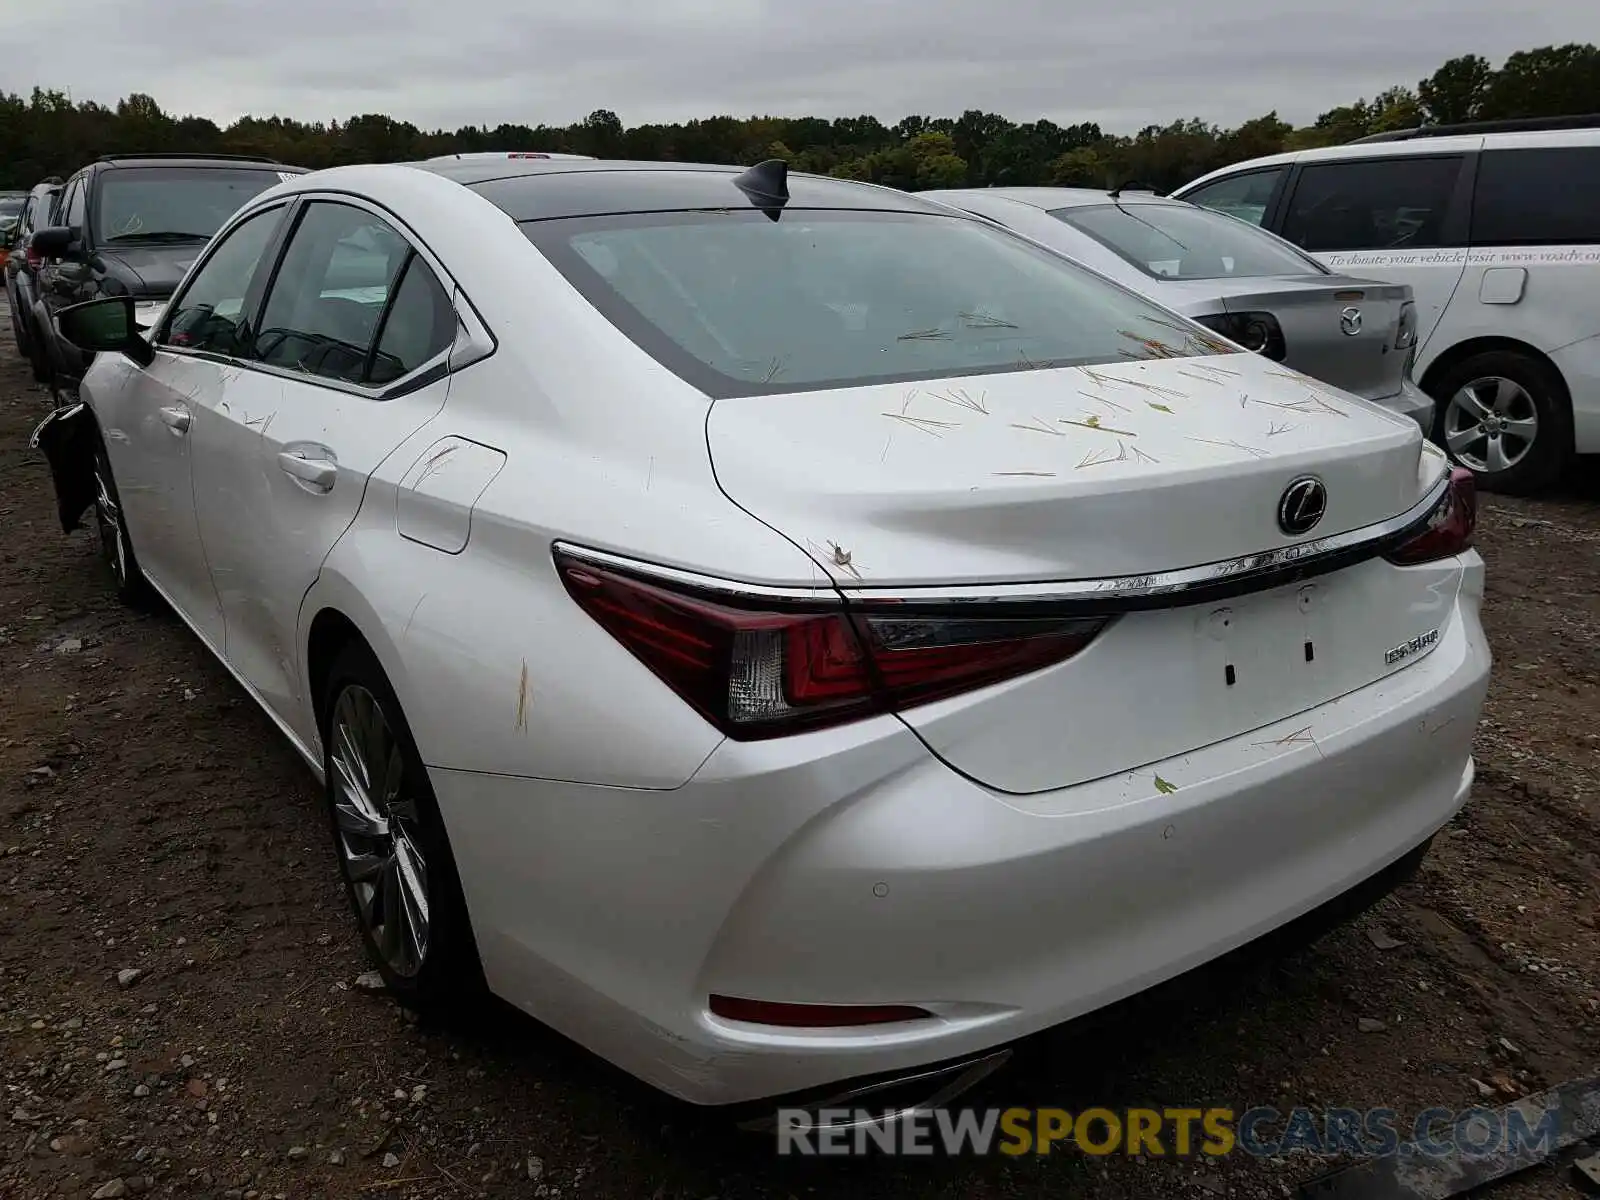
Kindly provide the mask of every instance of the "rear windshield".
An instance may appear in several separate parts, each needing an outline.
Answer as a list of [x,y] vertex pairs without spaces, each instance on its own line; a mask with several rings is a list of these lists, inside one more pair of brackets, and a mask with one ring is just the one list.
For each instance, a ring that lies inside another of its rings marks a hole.
[[272,170],[219,167],[158,167],[154,168],[119,168],[105,171],[100,177],[95,198],[96,244],[160,241],[208,240],[225,221],[247,201],[284,178]]
[[1209,209],[1168,204],[1124,203],[1057,209],[1051,215],[1095,239],[1139,270],[1153,277],[1191,280],[1296,274],[1327,273],[1320,264],[1252,225]]
[[1062,366],[1234,352],[1202,329],[1034,245],[974,219],[914,213],[790,209],[776,222],[755,211],[658,213],[527,222],[519,226],[574,286],[631,339],[673,372],[712,396],[791,392]]

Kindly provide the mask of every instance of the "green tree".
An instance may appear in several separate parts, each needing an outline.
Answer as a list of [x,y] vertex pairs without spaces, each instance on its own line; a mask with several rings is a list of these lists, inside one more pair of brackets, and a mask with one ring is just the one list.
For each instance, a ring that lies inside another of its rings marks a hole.
[[1446,61],[1433,75],[1419,83],[1417,90],[1424,116],[1431,124],[1455,124],[1477,120],[1481,116],[1495,73],[1487,59],[1477,55],[1464,55]]

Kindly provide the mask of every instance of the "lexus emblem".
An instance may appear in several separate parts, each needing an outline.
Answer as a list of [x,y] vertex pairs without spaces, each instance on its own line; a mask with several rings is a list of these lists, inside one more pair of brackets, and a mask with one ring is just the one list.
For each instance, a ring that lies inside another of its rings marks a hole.
[[1314,476],[1303,476],[1292,481],[1283,492],[1278,508],[1278,522],[1281,530],[1287,535],[1298,536],[1309,532],[1317,525],[1325,514],[1327,503],[1327,490],[1322,481]]
[[1360,309],[1354,306],[1343,309],[1340,315],[1340,323],[1341,331],[1347,336],[1356,336],[1360,334],[1362,327],[1362,314]]

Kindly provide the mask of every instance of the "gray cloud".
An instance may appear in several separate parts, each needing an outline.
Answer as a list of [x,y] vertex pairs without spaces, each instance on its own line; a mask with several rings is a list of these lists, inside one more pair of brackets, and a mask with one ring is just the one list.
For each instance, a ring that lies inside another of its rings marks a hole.
[[132,91],[150,92],[171,113],[199,113],[224,123],[246,113],[326,120],[379,111],[429,128],[509,122],[564,124],[604,106],[630,124],[714,115],[875,115],[891,123],[906,114],[955,115],[968,107],[996,111],[1016,120],[1096,121],[1117,133],[1186,115],[1230,125],[1270,110],[1295,123],[1396,83],[1413,84],[1450,56],[1478,52],[1497,62],[1511,51],[1558,42],[1600,41],[1600,8],[1590,0],[1525,0],[1518,8],[1493,0],[1348,0],[1314,14],[1231,0],[1141,0],[1070,9],[1045,0],[612,0],[390,0],[380,7],[329,0],[163,0],[136,6],[109,0],[57,0],[0,14],[0,37],[9,49],[6,87],[68,88],[75,99],[111,102]]

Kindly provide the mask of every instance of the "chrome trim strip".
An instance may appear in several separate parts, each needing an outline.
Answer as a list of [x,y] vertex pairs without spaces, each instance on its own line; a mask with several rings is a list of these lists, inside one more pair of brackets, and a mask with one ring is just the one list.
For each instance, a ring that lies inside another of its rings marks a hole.
[[1451,475],[1446,469],[1417,504],[1396,517],[1346,532],[1219,562],[1153,574],[1096,579],[922,587],[839,587],[832,581],[811,588],[752,584],[654,564],[557,540],[552,548],[572,558],[633,575],[736,600],[814,603],[841,597],[864,608],[893,603],[896,612],[912,615],[906,605],[959,603],[1004,605],[1017,602],[1056,603],[1099,610],[1180,606],[1203,594],[1241,592],[1273,586],[1282,577],[1305,578],[1373,557],[1426,520],[1444,497]]
[[1015,601],[1126,602],[1164,601],[1187,593],[1248,584],[1255,580],[1291,571],[1301,575],[1331,569],[1369,556],[1428,518],[1444,496],[1451,478],[1446,470],[1417,505],[1396,517],[1346,532],[1215,563],[1154,574],[1097,579],[998,585],[972,585],[891,590],[856,587],[840,589],[849,600],[867,604],[888,599],[939,602]]
[[562,541],[555,541],[553,550],[571,558],[632,575],[736,600],[762,599],[783,602],[839,602],[840,594],[832,580],[826,578],[818,567],[819,580],[813,588],[754,584],[705,575],[678,568],[662,566],[609,552],[589,548]]

